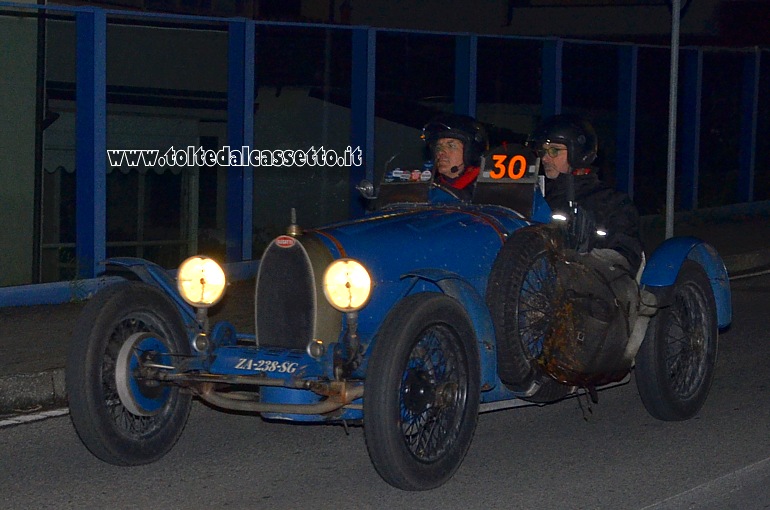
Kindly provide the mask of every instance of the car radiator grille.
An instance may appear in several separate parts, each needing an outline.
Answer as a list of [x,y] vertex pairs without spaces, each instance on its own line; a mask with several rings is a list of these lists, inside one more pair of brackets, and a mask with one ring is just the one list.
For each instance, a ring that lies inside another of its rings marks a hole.
[[313,270],[307,253],[301,243],[291,238],[283,236],[269,244],[261,259],[256,282],[255,311],[257,340],[260,345],[299,349],[304,349],[313,337],[315,327],[316,299]]

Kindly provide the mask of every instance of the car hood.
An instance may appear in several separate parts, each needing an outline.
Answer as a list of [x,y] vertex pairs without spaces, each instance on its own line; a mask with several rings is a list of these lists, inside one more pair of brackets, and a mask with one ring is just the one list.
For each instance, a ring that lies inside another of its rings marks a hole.
[[508,209],[492,206],[459,206],[437,207],[403,206],[357,220],[337,224],[307,232],[316,236],[326,244],[334,258],[349,257],[361,261],[367,268],[375,281],[390,281],[399,279],[406,273],[428,268],[449,270],[469,279],[488,275],[497,253],[510,232],[527,224],[521,216]]

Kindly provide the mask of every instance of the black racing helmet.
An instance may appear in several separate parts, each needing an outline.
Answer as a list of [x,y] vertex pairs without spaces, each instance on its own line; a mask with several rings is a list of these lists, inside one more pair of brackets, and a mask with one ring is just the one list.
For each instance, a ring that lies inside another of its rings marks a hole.
[[598,138],[592,124],[581,116],[569,114],[561,114],[546,118],[532,133],[528,139],[528,145],[537,150],[543,143],[562,143],[568,148],[568,163],[573,168],[586,168],[597,158]]
[[464,150],[463,158],[465,166],[479,166],[481,154],[488,149],[488,139],[486,131],[481,123],[469,116],[456,114],[445,114],[434,118],[423,127],[421,138],[426,142],[432,151],[435,144],[440,138],[453,138],[463,142]]

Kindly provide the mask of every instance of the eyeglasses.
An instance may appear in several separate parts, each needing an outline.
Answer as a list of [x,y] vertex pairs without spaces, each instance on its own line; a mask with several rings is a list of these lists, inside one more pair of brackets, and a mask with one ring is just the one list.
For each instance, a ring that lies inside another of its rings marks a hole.
[[557,157],[560,151],[566,151],[566,148],[549,147],[545,148],[541,148],[536,150],[538,156],[542,158],[547,154],[549,157],[553,158]]

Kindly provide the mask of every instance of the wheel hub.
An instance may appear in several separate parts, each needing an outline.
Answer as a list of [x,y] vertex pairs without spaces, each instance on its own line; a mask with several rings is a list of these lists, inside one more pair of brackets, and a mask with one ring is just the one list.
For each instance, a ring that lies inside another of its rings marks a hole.
[[161,341],[151,334],[147,333],[136,333],[127,339],[121,348],[116,360],[115,373],[116,388],[121,402],[128,411],[139,416],[151,416],[160,412],[167,400],[169,388],[158,385],[156,381],[149,381],[135,377],[143,363],[157,353],[167,353],[168,349]]
[[435,385],[431,382],[429,374],[425,370],[411,369],[408,373],[404,382],[403,393],[403,401],[407,410],[414,414],[419,414],[425,411],[436,399],[436,390]]
[[458,383],[447,383],[442,386],[437,393],[437,405],[441,407],[454,407],[458,401],[460,394]]

